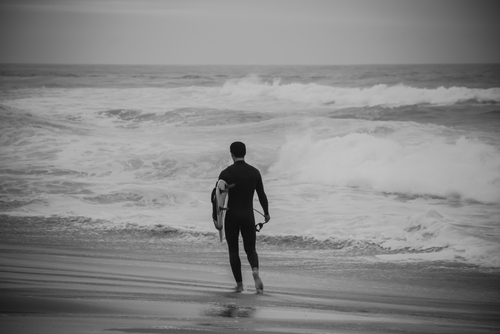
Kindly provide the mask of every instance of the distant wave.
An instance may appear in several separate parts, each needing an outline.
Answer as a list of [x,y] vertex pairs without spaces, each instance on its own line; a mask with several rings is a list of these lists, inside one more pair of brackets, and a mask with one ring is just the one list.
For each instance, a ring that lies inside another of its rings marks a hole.
[[211,79],[211,77],[204,76],[198,75],[185,75],[178,78],[181,79],[192,79],[194,80],[199,79]]
[[150,113],[134,109],[114,109],[97,112],[98,118],[108,118],[123,122],[125,127],[132,127],[141,123],[150,122],[159,125],[164,123],[181,124],[185,126],[208,126],[226,124],[239,124],[253,122],[257,122],[272,118],[271,115],[255,112],[238,111],[212,108],[178,108],[171,111],[156,113]]
[[9,77],[90,77],[104,77],[105,75],[92,74],[92,75],[74,73],[70,72],[59,72],[43,71],[35,70],[31,71],[27,70],[4,70],[0,72],[0,76]]
[[[44,129],[53,134],[57,136],[59,131],[63,131],[79,135],[86,133],[86,130],[74,127],[70,124],[63,121],[55,120],[45,117],[17,108],[4,105],[0,103],[0,144],[5,145],[27,145],[35,143],[40,144],[41,142],[39,131]],[[68,120],[76,120],[68,115]]]
[[305,84],[297,83],[281,84],[280,79],[276,79],[271,83],[262,81],[259,77],[249,77],[239,80],[230,80],[226,82],[221,91],[222,94],[248,98],[260,96],[265,97],[270,97],[280,100],[287,100],[301,103],[314,104],[321,106],[352,107],[377,106],[397,106],[427,104],[438,105],[447,105],[471,101],[482,103],[500,103],[500,88],[479,89],[462,87],[441,87],[434,89],[419,88],[403,85],[396,85],[392,86],[381,84],[366,88],[325,86],[313,83]]
[[[264,114],[301,112],[326,110],[331,111],[352,108],[392,108],[418,105],[445,106],[467,103],[493,104],[495,106],[500,104],[500,88],[476,89],[461,87],[426,89],[400,85],[396,86],[378,85],[364,88],[327,86],[313,83],[308,84],[296,83],[282,84],[278,78],[271,83],[263,81],[256,76],[237,80],[229,80],[220,86],[158,87],[137,87],[125,89],[109,88],[77,88],[70,90],[63,88],[24,90],[24,94],[33,93],[29,100],[14,99],[7,102],[10,106],[26,110],[51,113],[51,103],[72,111],[73,115],[68,114],[67,117],[89,117],[83,110],[88,107],[94,111],[103,106],[110,106],[95,114],[101,118],[106,117],[129,122],[169,122],[176,112],[181,112],[184,117],[211,117],[223,111],[231,118],[234,113],[251,112]],[[78,110],[73,106],[83,103]]]

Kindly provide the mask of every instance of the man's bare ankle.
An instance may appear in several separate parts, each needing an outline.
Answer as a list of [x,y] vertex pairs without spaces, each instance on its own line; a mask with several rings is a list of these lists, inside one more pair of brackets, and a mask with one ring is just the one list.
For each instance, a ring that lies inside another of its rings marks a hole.
[[263,292],[264,286],[259,274],[259,269],[257,268],[253,268],[253,272],[252,273],[255,283],[256,291],[258,294],[262,294]]
[[240,292],[244,291],[244,287],[242,282],[237,282],[237,286],[236,284],[235,290],[236,292]]

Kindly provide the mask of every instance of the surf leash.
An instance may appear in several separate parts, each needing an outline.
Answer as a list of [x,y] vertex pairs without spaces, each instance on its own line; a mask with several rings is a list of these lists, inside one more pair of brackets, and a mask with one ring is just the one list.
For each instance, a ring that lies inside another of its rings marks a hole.
[[[260,232],[263,227],[263,225],[267,223],[268,222],[261,222],[263,223],[259,223],[255,225],[256,231],[259,232]],[[258,213],[263,217],[265,218],[265,215],[259,211],[255,209],[253,210]]]
[[256,231],[259,232],[260,232],[263,227],[264,224],[267,224],[264,222],[260,223],[259,223],[255,225]]

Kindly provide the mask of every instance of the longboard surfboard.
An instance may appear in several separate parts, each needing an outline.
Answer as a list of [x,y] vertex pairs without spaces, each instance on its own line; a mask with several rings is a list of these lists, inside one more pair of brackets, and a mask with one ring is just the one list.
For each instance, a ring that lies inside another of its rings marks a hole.
[[216,228],[219,232],[220,242],[222,242],[224,238],[224,221],[227,209],[228,195],[227,191],[223,191],[227,189],[227,183],[223,180],[219,180],[217,183],[215,196],[216,202],[216,209],[217,219],[214,223]]

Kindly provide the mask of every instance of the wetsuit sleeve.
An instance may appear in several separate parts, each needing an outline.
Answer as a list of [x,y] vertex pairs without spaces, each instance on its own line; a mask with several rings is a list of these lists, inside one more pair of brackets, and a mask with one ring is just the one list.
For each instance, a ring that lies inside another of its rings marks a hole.
[[265,216],[266,215],[269,215],[268,206],[268,200],[264,190],[262,178],[259,174],[259,176],[257,181],[256,190],[259,201],[264,211]]
[[218,180],[222,180],[226,181],[226,183],[228,182],[227,177],[225,174],[226,174],[225,171],[222,171],[219,176],[218,179]]

